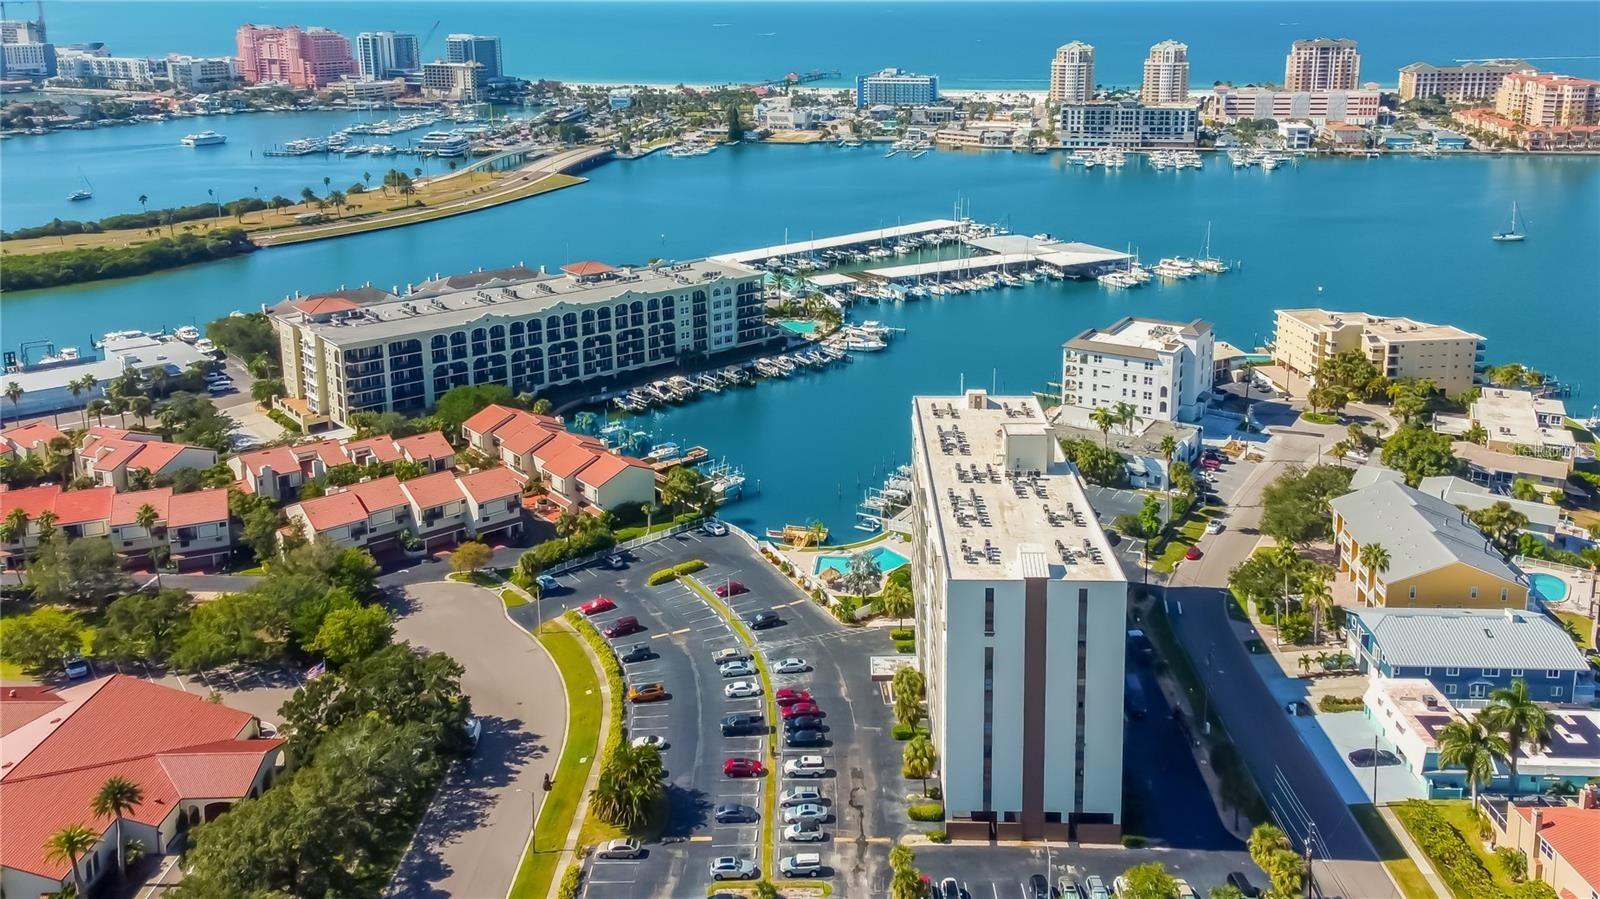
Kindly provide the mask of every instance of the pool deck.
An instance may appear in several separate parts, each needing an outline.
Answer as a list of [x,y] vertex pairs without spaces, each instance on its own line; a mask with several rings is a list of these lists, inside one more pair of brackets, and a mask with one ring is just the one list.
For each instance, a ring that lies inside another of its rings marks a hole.
[[911,557],[911,543],[899,534],[886,533],[868,543],[845,548],[824,546],[815,550],[799,550],[780,545],[776,547],[778,553],[794,567],[798,579],[809,589],[820,589],[831,595],[837,595],[843,592],[834,588],[817,575],[817,562],[820,556],[849,556],[859,552],[882,548],[894,552],[909,561]]

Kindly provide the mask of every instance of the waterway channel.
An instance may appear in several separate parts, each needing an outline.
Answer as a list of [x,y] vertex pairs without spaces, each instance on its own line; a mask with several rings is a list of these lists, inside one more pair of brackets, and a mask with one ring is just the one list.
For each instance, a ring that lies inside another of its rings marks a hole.
[[[274,301],[296,290],[307,293],[368,281],[391,288],[443,273],[524,262],[551,265],[592,257],[614,262],[699,256],[950,215],[961,198],[978,220],[1141,253],[1146,260],[1198,253],[1209,221],[1214,255],[1244,263],[1226,276],[1113,292],[1090,283],[1055,282],[862,309],[856,315],[907,329],[890,348],[829,371],[707,397],[650,417],[648,427],[683,444],[703,444],[745,469],[753,495],[728,510],[729,519],[760,528],[815,517],[849,537],[860,492],[908,456],[910,396],[920,392],[955,392],[963,382],[1023,393],[1058,379],[1060,345],[1078,331],[1129,314],[1212,320],[1220,338],[1249,347],[1269,338],[1275,308],[1316,305],[1403,315],[1458,325],[1486,335],[1492,361],[1521,360],[1580,385],[1573,411],[1585,416],[1600,374],[1600,271],[1599,160],[1582,158],[1487,158],[1312,160],[1271,172],[1232,169],[1219,157],[1200,171],[1152,171],[1135,162],[1116,172],[1068,167],[1058,155],[937,152],[915,160],[868,148],[743,146],[685,160],[658,155],[594,168],[590,183],[547,196],[428,224],[284,248],[139,279],[7,295],[1,308],[7,348],[39,336],[82,345],[106,329],[173,327]],[[1524,244],[1495,244],[1488,236],[1505,224],[1516,200],[1530,236]]]

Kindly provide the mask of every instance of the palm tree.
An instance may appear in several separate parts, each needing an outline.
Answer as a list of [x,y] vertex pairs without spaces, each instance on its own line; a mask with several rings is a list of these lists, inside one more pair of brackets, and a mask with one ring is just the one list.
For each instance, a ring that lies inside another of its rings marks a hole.
[[323,179],[325,190],[331,186],[331,176],[325,176]]
[[1321,644],[1321,629],[1324,615],[1332,610],[1335,604],[1331,590],[1325,577],[1317,575],[1303,578],[1301,586],[1301,597],[1303,606],[1312,613],[1313,621],[1313,643]]
[[144,194],[140,194],[138,198],[143,213],[147,213],[147,205],[148,197]]
[[1136,406],[1126,402],[1118,402],[1115,407],[1114,418],[1115,422],[1122,427],[1127,433],[1131,434],[1133,426],[1138,422]]
[[92,799],[90,808],[98,816],[115,818],[117,858],[120,878],[126,879],[126,856],[123,835],[123,820],[125,815],[133,811],[144,799],[143,789],[137,784],[121,776],[113,776],[106,781]]
[[38,538],[41,543],[45,542],[54,534],[57,517],[53,511],[48,509],[40,512],[36,518]]
[[1378,579],[1389,570],[1391,561],[1389,551],[1380,543],[1367,543],[1360,548],[1358,556],[1359,562],[1368,572],[1369,584],[1372,591],[1371,595],[1375,595]]
[[309,186],[303,188],[300,195],[308,211],[311,207],[311,205],[317,198],[315,192]]
[[81,857],[91,851],[99,841],[99,835],[92,830],[80,824],[73,824],[65,827],[51,835],[45,844],[46,859],[54,863],[65,861],[69,863],[78,896],[87,896],[86,885],[77,863]]
[[596,810],[602,819],[627,831],[636,831],[646,822],[664,791],[662,781],[664,773],[659,750],[655,747],[624,744],[616,748],[604,768],[598,785],[593,794]]
[[16,414],[20,399],[26,391],[19,383],[12,381],[7,383],[4,392],[6,399],[10,400],[13,405],[13,414]]
[[645,502],[641,507],[640,511],[646,518],[646,534],[649,534],[653,528],[653,515],[658,511],[656,507],[653,503]]
[[12,509],[0,524],[0,538],[7,542],[21,542],[26,534],[28,522],[28,515],[27,510],[19,506]]
[[1168,476],[1169,486],[1171,481],[1170,474],[1172,467],[1173,459],[1177,450],[1177,442],[1174,436],[1169,434],[1163,437],[1160,442],[1159,449],[1162,454],[1166,464],[1166,470],[1169,474]]
[[156,509],[146,502],[137,511],[135,517],[135,523],[145,531],[151,542],[149,551],[157,589],[160,590],[160,579],[158,558],[159,542],[156,538],[156,525],[159,519],[159,515]]
[[1496,761],[1508,757],[1508,749],[1505,739],[1488,729],[1481,719],[1461,719],[1446,724],[1440,731],[1437,738],[1439,764],[1443,767],[1461,767],[1465,769],[1474,808],[1480,786],[1492,780]]
[[86,415],[94,417],[98,425],[103,425],[104,414],[113,408],[111,403],[104,399],[97,398],[89,402],[86,407]]
[[1520,678],[1513,681],[1511,686],[1494,690],[1490,695],[1490,701],[1480,716],[1485,726],[1504,736],[1507,745],[1511,779],[1511,799],[1515,800],[1517,792],[1518,753],[1525,747],[1535,752],[1545,746],[1551,727],[1548,711],[1529,697],[1526,681]]
[[329,193],[328,198],[329,202],[334,206],[336,210],[342,211],[346,203],[346,194],[341,191],[335,190]]
[[1095,407],[1090,414],[1091,422],[1103,433],[1103,444],[1108,447],[1108,439],[1109,431],[1117,421],[1116,414],[1108,407]]
[[370,186],[370,183],[372,176],[370,172],[366,172],[364,171],[362,175],[363,180],[364,184]]

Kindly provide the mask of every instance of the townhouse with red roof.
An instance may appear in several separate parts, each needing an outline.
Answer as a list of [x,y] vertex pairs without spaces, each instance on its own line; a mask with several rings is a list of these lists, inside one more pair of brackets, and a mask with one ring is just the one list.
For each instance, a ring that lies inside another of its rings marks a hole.
[[[109,535],[111,511],[116,490],[109,486],[69,492],[54,484],[17,489],[0,487],[0,522],[5,524],[4,540],[0,540],[0,550],[6,568],[20,567],[37,548],[48,526],[71,539],[86,537],[103,537]],[[24,519],[21,528],[13,529],[14,516]]]
[[429,473],[453,469],[455,465],[455,451],[443,434],[435,431],[397,439],[381,435],[354,441],[326,440],[296,445],[274,447],[237,455],[227,461],[243,492],[265,496],[277,503],[298,498],[300,488],[307,482],[323,477],[329,469],[342,465],[353,464],[364,467],[376,464],[409,461],[419,463]]
[[631,504],[655,502],[655,470],[642,460],[616,453],[596,438],[566,432],[559,419],[492,404],[463,423],[463,435],[468,444],[522,475],[540,475],[548,486],[547,498],[560,509],[597,514]]
[[113,817],[96,815],[90,807],[94,795],[111,777],[122,777],[140,786],[144,798],[123,819],[123,841],[141,843],[147,853],[162,854],[179,850],[189,829],[216,818],[241,799],[259,797],[275,780],[284,766],[282,739],[264,738],[256,717],[181,690],[120,674],[64,688],[0,686],[0,840],[0,892],[9,897],[31,897],[60,892],[74,879],[67,862],[52,859],[45,845],[52,835],[68,826],[81,825],[100,835],[100,842],[79,861],[79,872],[90,888],[116,873],[116,828]]
[[1600,894],[1600,789],[1592,784],[1580,790],[1574,805],[1551,806],[1543,802],[1504,805],[1492,802],[1489,811],[1494,843],[1498,848],[1511,847],[1521,852],[1527,861],[1527,880],[1545,882],[1563,899],[1593,899]]
[[37,421],[0,431],[0,456],[13,453],[20,457],[24,457],[37,455],[43,457],[47,451],[50,443],[57,439],[65,439],[67,435],[47,422]]
[[171,475],[183,469],[205,469],[217,464],[217,452],[206,448],[162,441],[154,435],[117,428],[97,426],[89,428],[78,451],[76,469],[78,476],[92,479],[98,485],[115,487],[118,491],[128,489],[130,471],[143,469],[152,476]]
[[[153,544],[164,545],[168,560],[181,570],[216,567],[229,560],[235,541],[225,489],[212,489],[176,494],[170,487],[121,494],[109,486],[67,492],[58,485],[43,485],[19,489],[0,488],[0,521],[9,524],[0,539],[0,562],[6,567],[18,567],[38,548],[47,515],[51,527],[70,539],[108,537],[115,551],[137,563],[147,561]],[[152,533],[138,523],[139,511],[147,504],[158,514]],[[14,532],[8,522],[20,512],[26,523]]]
[[422,540],[427,551],[453,545],[465,539],[517,533],[522,525],[521,502],[523,479],[507,469],[496,467],[464,476],[449,470],[403,481],[391,476],[339,489],[319,497],[292,504],[284,509],[292,527],[308,538],[322,536],[343,547],[363,547],[375,553],[400,546],[401,533],[408,531]]

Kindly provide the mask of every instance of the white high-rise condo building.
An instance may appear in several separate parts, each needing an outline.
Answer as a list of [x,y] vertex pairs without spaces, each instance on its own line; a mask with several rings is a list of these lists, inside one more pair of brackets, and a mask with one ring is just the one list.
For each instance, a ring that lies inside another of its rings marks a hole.
[[1152,46],[1145,62],[1141,96],[1142,103],[1153,105],[1184,103],[1189,100],[1189,63],[1187,55],[1187,45],[1173,40],[1166,40]]
[[894,68],[889,68],[870,75],[857,76],[856,101],[857,108],[881,105],[896,106],[926,106],[937,102],[940,97],[938,75],[923,75]]
[[1049,100],[1054,103],[1087,103],[1093,99],[1095,88],[1095,47],[1078,40],[1059,47],[1052,60]]
[[1133,149],[1147,147],[1192,147],[1197,140],[1198,118],[1196,110],[1188,106],[1147,106],[1131,100],[1106,101],[1061,105],[1058,119],[1058,139],[1062,147],[1074,148],[1116,147]]
[[1198,319],[1185,323],[1127,316],[1106,328],[1085,330],[1064,344],[1061,422],[1079,427],[1094,427],[1091,415],[1095,408],[1114,408],[1123,402],[1131,406],[1140,421],[1194,422],[1200,419],[1213,384],[1214,337],[1210,323]]
[[389,31],[358,33],[355,44],[355,53],[358,72],[362,81],[383,80],[418,70],[421,64],[418,40],[415,34]]
[[484,66],[483,75],[486,80],[504,76],[501,42],[499,36],[489,36],[465,34],[449,34],[446,39],[446,62],[477,62]]
[[1041,407],[1033,396],[993,397],[978,389],[956,397],[916,397],[913,401],[913,580],[917,596],[917,644],[943,786],[947,833],[958,839],[1038,839],[1116,842],[1121,834],[1125,641],[1128,582],[1091,508],[1078,475],[1062,454]]
[[1353,90],[1359,85],[1360,59],[1355,40],[1319,38],[1294,41],[1287,59],[1283,90],[1289,92],[1331,90]]

